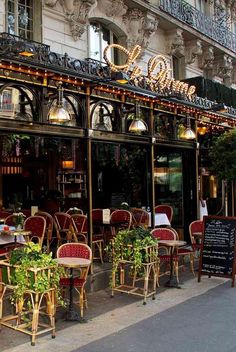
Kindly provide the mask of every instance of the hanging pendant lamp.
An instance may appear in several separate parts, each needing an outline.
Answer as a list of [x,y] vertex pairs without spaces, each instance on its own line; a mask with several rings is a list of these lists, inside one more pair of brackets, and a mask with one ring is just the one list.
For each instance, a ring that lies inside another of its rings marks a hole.
[[132,121],[129,127],[129,132],[135,133],[139,133],[147,131],[147,125],[140,116],[140,107],[139,103],[136,103],[135,108],[135,117]]
[[187,118],[187,126],[186,128],[181,136],[183,138],[188,140],[192,140],[196,138],[196,134],[195,133],[191,128],[190,119],[188,115]]
[[63,107],[63,89],[61,83],[60,83],[58,87],[58,96],[56,105],[51,107],[49,112],[48,115],[48,121],[51,123],[56,123],[61,124],[69,122],[71,119],[69,112]]

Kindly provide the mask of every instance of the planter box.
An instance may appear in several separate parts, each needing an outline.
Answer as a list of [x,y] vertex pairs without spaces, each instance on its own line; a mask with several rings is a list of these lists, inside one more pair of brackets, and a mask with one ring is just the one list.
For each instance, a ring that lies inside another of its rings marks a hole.
[[[114,296],[114,291],[116,291],[134,295],[143,297],[143,304],[146,304],[147,297],[152,296],[153,300],[155,298],[157,282],[157,269],[159,264],[158,253],[158,244],[155,245],[147,246],[141,249],[142,256],[143,260],[141,265],[141,269],[143,273],[142,277],[138,279],[137,278],[135,270],[134,269],[132,280],[132,284],[128,284],[126,278],[126,267],[129,267],[135,264],[133,260],[133,245],[127,245],[124,249],[119,262],[114,265],[113,262],[112,279],[112,296]],[[145,283],[141,287],[136,284],[141,280]],[[127,249],[130,255],[130,257],[127,253]],[[118,282],[117,282],[117,273],[118,275]],[[151,281],[152,285],[149,285]],[[113,252],[114,254],[114,247]],[[121,251],[122,254],[122,248]]]
[[[7,260],[1,260],[0,265],[2,276],[2,280],[0,283],[0,326],[2,325],[15,330],[22,332],[31,336],[31,344],[35,345],[36,336],[43,333],[51,331],[53,339],[55,336],[55,318],[56,308],[55,287],[49,287],[43,292],[39,292],[35,287],[43,275],[51,277],[56,266],[52,266],[41,268],[31,268],[27,270],[28,283],[28,287],[24,293],[23,298],[16,303],[16,313],[10,316],[2,317],[3,298],[6,291],[10,289],[14,294],[14,289],[16,289],[17,285],[15,276],[18,265],[10,265]],[[45,316],[48,316],[48,323],[45,322]],[[44,318],[40,320],[40,316],[44,315]]]

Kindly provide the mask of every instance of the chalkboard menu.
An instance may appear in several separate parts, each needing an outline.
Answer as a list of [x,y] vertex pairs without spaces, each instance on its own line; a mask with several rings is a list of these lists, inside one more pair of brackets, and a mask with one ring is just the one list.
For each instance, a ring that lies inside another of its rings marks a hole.
[[219,276],[232,278],[232,286],[234,286],[235,272],[235,256],[236,224],[236,217],[224,217],[211,216],[207,217],[204,217],[204,231],[202,241],[202,246],[200,258],[199,265],[198,281],[200,281],[201,275],[215,276]]

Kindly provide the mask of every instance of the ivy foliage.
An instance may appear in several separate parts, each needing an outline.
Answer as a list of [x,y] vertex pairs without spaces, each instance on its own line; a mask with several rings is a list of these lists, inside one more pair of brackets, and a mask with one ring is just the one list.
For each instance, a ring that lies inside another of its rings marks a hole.
[[231,181],[236,179],[236,129],[226,132],[220,136],[213,138],[212,145],[209,152],[209,156],[211,160],[211,165],[210,169],[213,174],[217,176],[218,180],[220,181],[224,180]]
[[140,227],[138,227],[131,230],[123,230],[119,231],[112,241],[112,244],[107,247],[106,249],[109,255],[111,256],[113,265],[113,271],[116,271],[119,264],[121,260],[126,260],[132,262],[132,269],[136,271],[136,273],[140,272],[143,263],[148,263],[149,261],[154,259],[157,260],[157,258],[149,258],[148,252],[144,249],[149,246],[153,246],[157,245],[157,240],[153,238],[149,231]]
[[[28,242],[22,247],[17,248],[12,251],[10,255],[9,262],[11,266],[15,269],[12,272],[12,282],[14,286],[15,284],[14,292],[12,296],[12,303],[16,303],[23,299],[24,295],[27,290],[32,290],[38,293],[43,293],[51,288],[55,288],[56,293],[58,301],[63,304],[60,296],[59,289],[59,285],[60,277],[64,276],[64,269],[58,266],[56,260],[52,258],[52,254],[42,253],[39,245],[32,242]],[[37,269],[38,271],[36,277],[35,281],[33,273],[30,269]],[[50,272],[46,270],[39,270],[42,269],[48,268],[52,268]]]

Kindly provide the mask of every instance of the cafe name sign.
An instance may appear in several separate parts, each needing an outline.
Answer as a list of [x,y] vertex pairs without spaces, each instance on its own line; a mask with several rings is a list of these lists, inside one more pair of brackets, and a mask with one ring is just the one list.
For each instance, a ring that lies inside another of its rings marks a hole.
[[[130,50],[127,49],[118,44],[112,44],[107,46],[104,50],[104,59],[110,68],[112,72],[117,72],[121,71],[129,74],[130,80],[134,85],[143,87],[157,93],[166,95],[170,94],[183,95],[187,97],[190,100],[195,93],[196,87],[180,81],[173,78],[169,78],[170,69],[168,69],[168,64],[165,56],[161,55],[157,55],[149,59],[147,69],[147,74],[146,76],[142,74],[142,68],[135,64],[136,59],[137,59],[141,52],[141,46],[136,45]],[[122,65],[118,65],[114,64],[108,56],[109,50],[114,48],[120,51],[126,55],[126,62]]]

